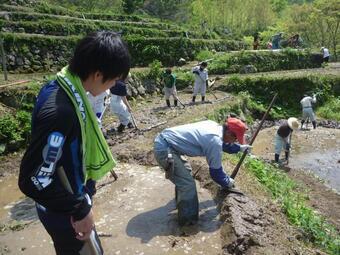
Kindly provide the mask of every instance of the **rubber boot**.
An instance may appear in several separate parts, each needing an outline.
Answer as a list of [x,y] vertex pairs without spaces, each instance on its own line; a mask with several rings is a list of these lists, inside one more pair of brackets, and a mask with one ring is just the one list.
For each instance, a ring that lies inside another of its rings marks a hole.
[[313,128],[316,129],[316,121],[312,121]]
[[192,99],[192,103],[195,103],[196,96],[193,96]]
[[305,120],[301,120],[301,129],[303,129],[303,126],[305,122]]
[[117,129],[118,132],[120,133],[124,131],[125,127],[125,125],[121,124],[120,124]]
[[176,108],[178,104],[178,100],[174,100],[174,105]]
[[202,102],[205,102],[205,96],[202,96]]
[[167,99],[166,102],[167,106],[170,108],[171,107],[170,102],[171,101]]
[[279,154],[275,154],[275,162],[279,163]]

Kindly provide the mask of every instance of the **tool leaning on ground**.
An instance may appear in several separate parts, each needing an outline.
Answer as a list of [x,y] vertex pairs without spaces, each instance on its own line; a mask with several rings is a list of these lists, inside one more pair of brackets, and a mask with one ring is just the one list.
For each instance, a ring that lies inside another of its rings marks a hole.
[[285,149],[288,149],[286,150],[287,152],[286,161],[286,165],[290,164],[289,163],[290,154],[291,146],[292,136],[292,132],[289,137],[288,146],[289,147]]
[[[278,94],[275,94],[266,112],[263,116],[261,121],[258,127],[249,144],[250,145],[252,145],[256,138],[263,125],[263,124],[271,109],[276,99]],[[235,179],[236,176],[247,154],[248,154],[248,150],[247,150],[243,152],[243,154],[240,159],[238,163],[234,169],[230,177],[234,179]]]
[[135,128],[135,129],[139,131],[140,130],[137,125],[133,114],[132,111],[130,113],[131,119]]
[[[89,238],[85,242],[88,246],[90,250],[90,254],[88,255],[101,255],[102,253],[99,248],[99,246],[98,248],[94,239],[95,237],[95,233],[92,229],[92,231]],[[57,170],[59,178],[60,178],[62,184],[66,190],[72,194],[74,194],[74,193],[70,184],[68,180],[65,172],[63,168],[61,167],[60,166]]]
[[179,98],[177,94],[177,99],[179,103],[183,106],[184,109],[185,107],[185,106]]
[[209,91],[215,98],[217,100],[218,99],[216,95],[214,95],[216,94],[212,92],[212,87],[215,85],[216,79],[211,80],[208,82],[210,82]]

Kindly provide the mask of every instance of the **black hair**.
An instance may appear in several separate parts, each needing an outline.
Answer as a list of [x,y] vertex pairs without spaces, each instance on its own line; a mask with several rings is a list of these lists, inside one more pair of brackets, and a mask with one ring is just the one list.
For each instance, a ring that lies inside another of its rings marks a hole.
[[205,61],[204,61],[200,63],[201,66],[206,67],[207,67],[208,63]]
[[85,80],[93,73],[99,71],[103,74],[103,82],[119,77],[124,80],[128,75],[130,68],[130,57],[127,45],[125,43],[117,33],[108,31],[101,31],[88,34],[87,36],[80,40],[69,63],[69,70],[74,74],[80,77],[81,80]]
[[171,74],[172,72],[171,68],[166,68],[165,71],[167,74]]

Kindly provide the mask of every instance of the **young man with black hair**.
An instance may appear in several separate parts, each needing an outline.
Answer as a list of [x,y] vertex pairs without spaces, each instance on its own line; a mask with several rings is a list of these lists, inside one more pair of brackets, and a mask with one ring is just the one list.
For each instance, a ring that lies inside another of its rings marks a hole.
[[170,100],[170,96],[173,96],[174,100],[174,106],[176,107],[178,103],[178,100],[176,88],[175,83],[176,85],[176,77],[172,72],[171,68],[167,68],[164,72],[162,76],[161,81],[164,85],[164,92],[167,106],[170,108],[171,107]]
[[[180,227],[194,225],[198,220],[198,213],[199,207],[195,181],[191,174],[191,167],[189,163],[183,156],[195,157],[196,156],[205,156],[209,167],[210,175],[213,180],[223,188],[227,189],[233,187],[234,180],[224,172],[222,164],[222,156],[223,152],[234,153],[241,151],[251,150],[251,146],[244,144],[244,134],[246,130],[246,125],[240,120],[229,116],[226,121],[222,126],[215,122],[209,120],[165,129],[155,138],[154,145],[154,151],[155,157],[160,166],[166,171],[166,176],[175,184],[176,198],[176,202],[178,210],[178,219]],[[237,139],[239,144],[235,143]]]
[[74,54],[67,67],[57,74],[57,79],[50,82],[41,89],[34,108],[32,118],[32,139],[22,160],[20,169],[19,186],[23,193],[35,200],[38,214],[40,220],[53,240],[57,255],[104,254],[94,227],[91,198],[92,192],[85,184],[87,180],[97,180],[103,176],[115,166],[110,150],[97,123],[96,117],[86,96],[86,91],[96,96],[107,90],[118,80],[126,77],[130,68],[130,57],[127,47],[118,34],[103,31],[90,34],[83,38],[76,47]]
[[207,64],[208,66],[207,62],[204,61],[200,63],[199,66],[195,66],[192,70],[192,71],[195,75],[195,79],[194,88],[193,92],[192,103],[196,103],[195,102],[196,97],[199,92],[201,93],[202,101],[203,103],[205,100],[206,90],[208,86],[208,81],[209,81],[208,77]]

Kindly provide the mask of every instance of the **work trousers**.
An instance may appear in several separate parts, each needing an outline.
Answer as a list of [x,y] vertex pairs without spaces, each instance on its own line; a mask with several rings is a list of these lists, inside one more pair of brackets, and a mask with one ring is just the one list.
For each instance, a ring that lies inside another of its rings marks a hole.
[[155,140],[154,147],[154,151],[155,157],[158,163],[164,170],[167,169],[167,162],[168,150],[170,150],[173,156],[174,162],[174,170],[169,176],[170,181],[175,184],[176,200],[177,207],[178,211],[178,220],[180,227],[191,223],[195,223],[198,221],[198,217],[199,205],[195,181],[191,174],[192,169],[188,161],[184,157],[174,150],[170,148],[168,144],[161,135],[158,135]]

